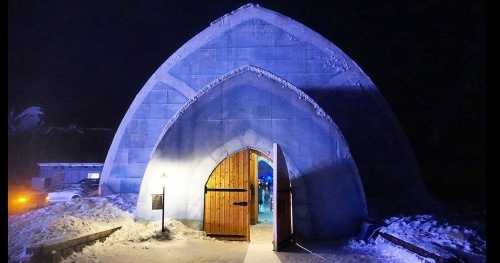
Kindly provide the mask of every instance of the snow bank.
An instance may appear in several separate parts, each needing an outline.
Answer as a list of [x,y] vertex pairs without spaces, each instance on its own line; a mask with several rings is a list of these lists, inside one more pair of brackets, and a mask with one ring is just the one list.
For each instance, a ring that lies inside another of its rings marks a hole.
[[[103,251],[112,250],[118,247],[125,249],[137,246],[148,249],[159,236],[161,221],[147,222],[136,222],[133,218],[137,194],[122,194],[103,197],[85,198],[67,203],[58,203],[20,215],[9,217],[8,240],[9,262],[15,262],[19,260],[26,248],[50,240],[87,234],[121,226],[122,228],[114,233],[105,240],[86,247],[79,253],[74,253],[66,261],[70,261],[78,257],[91,259]],[[436,244],[471,253],[486,254],[486,243],[475,231],[462,226],[452,225],[447,222],[439,220],[430,215],[415,215],[417,216],[393,217],[385,220],[386,226],[380,230],[426,248],[424,244]],[[380,238],[368,242],[351,240],[346,247],[349,252],[354,254],[376,256],[383,262],[424,262],[429,261]],[[204,232],[191,229],[187,227],[180,222],[172,219],[166,219],[167,239],[214,239],[206,236]]]
[[[469,253],[484,255],[486,252],[486,243],[476,231],[457,225],[452,225],[445,221],[437,219],[431,215],[413,215],[415,216],[398,217],[394,217],[384,220],[386,226],[381,228],[381,231],[392,235],[416,245],[436,254],[436,248],[440,246],[444,247],[448,247]],[[347,246],[362,253],[377,253],[387,257],[401,260],[404,262],[425,262],[429,260],[421,257],[404,249],[394,245],[380,237],[375,238],[377,239],[366,242],[352,239]]]
[[[161,221],[143,223],[134,221],[133,212],[137,195],[126,194],[103,197],[86,198],[66,203],[56,203],[40,209],[9,218],[8,240],[9,244],[8,251],[10,263],[19,260],[26,247],[33,246],[52,239],[67,238],[106,230],[120,225],[122,228],[114,233],[103,242],[99,242],[92,246],[109,246],[117,243],[136,242],[141,242],[149,240],[158,235],[161,225]],[[178,221],[171,219],[166,219],[166,225],[169,239],[187,239],[191,238],[204,239],[209,239],[204,232],[190,229]]]
[[423,241],[425,243],[437,244],[443,246],[461,250],[470,253],[485,254],[486,250],[486,242],[481,238],[477,232],[462,226],[452,225],[447,222],[441,221],[430,215],[417,215],[398,218],[395,217],[385,220],[385,223],[389,225],[381,231],[391,234],[404,240],[415,239]]
[[348,248],[352,249],[354,253],[362,254],[375,255],[379,255],[380,258],[387,262],[394,262],[417,263],[426,262],[426,259],[419,256],[406,250],[393,245],[393,244],[380,238],[378,238],[371,242],[365,242],[361,240],[351,240],[348,244]]

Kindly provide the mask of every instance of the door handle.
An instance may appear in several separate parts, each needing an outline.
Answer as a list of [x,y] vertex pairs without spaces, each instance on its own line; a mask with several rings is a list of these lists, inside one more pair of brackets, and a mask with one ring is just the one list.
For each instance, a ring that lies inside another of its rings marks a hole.
[[240,202],[233,202],[233,205],[246,206],[248,205],[248,202],[244,201]]

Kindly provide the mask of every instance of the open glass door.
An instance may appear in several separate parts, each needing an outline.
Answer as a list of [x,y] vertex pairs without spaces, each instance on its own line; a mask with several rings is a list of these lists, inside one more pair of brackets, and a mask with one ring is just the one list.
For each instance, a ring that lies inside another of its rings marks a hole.
[[292,213],[291,209],[292,205],[291,194],[291,187],[285,158],[281,149],[278,144],[274,143],[273,146],[273,195],[272,199],[273,203],[273,250],[278,251],[290,243],[292,236]]

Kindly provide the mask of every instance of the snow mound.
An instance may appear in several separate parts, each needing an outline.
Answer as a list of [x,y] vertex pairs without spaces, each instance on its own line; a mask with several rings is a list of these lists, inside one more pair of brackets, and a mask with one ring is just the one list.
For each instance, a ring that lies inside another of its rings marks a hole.
[[485,254],[486,250],[486,243],[476,231],[457,225],[452,225],[447,222],[437,219],[431,215],[416,215],[398,218],[394,217],[385,220],[385,223],[389,225],[382,230],[385,232],[391,234],[404,240],[411,240],[415,239],[423,241],[425,243],[435,244],[460,250],[470,253]]
[[378,238],[374,241],[370,242],[365,242],[362,240],[350,240],[347,247],[351,249],[358,254],[379,255],[383,261],[394,262],[419,263],[424,262],[429,262],[423,258],[417,255],[406,250],[393,245],[387,241]]
[[132,214],[135,212],[138,194],[117,194],[115,195],[110,195],[105,197],[108,201],[112,203],[122,210],[126,211]]
[[[408,242],[416,245],[426,250],[438,255],[444,253],[449,254],[444,250],[435,250],[439,247],[447,247],[462,251],[469,253],[483,255],[486,253],[486,243],[476,231],[457,225],[452,225],[443,220],[439,220],[431,215],[412,215],[414,216],[396,217],[392,217],[384,220],[386,226],[382,227],[380,231],[397,237]],[[377,254],[405,262],[428,262],[429,259],[421,257],[378,236],[375,240],[366,241],[353,239],[348,242],[348,247],[361,253]]]
[[[138,222],[134,220],[133,212],[137,195],[125,194],[127,195],[115,195],[103,197],[84,198],[66,203],[55,203],[43,208],[31,211],[27,213],[9,218],[8,235],[8,246],[9,261],[13,262],[18,261],[26,248],[54,239],[69,238],[101,231],[120,226],[120,230],[116,231],[103,242],[98,242],[92,246],[109,246],[117,243],[136,242],[143,242],[156,237],[161,227],[161,221],[147,222]],[[191,229],[180,222],[172,219],[166,219],[166,226],[169,239],[212,239],[205,235],[205,232]]]

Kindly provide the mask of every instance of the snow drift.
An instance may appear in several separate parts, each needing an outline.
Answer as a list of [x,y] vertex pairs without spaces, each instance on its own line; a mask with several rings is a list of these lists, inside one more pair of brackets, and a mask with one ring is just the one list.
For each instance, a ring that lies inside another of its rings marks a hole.
[[[72,254],[65,261],[71,261],[76,258],[92,259],[100,252],[118,248],[125,249],[138,246],[145,249],[151,246],[159,236],[161,221],[145,222],[135,221],[133,215],[137,198],[137,194],[122,194],[103,197],[85,198],[66,203],[58,203],[20,215],[9,217],[8,246],[9,262],[18,262],[25,254],[25,248],[45,242],[49,240],[67,237],[73,237],[105,230],[119,226],[123,227],[111,235],[103,242],[98,242],[84,248],[81,252]],[[381,231],[413,243],[426,249],[433,250],[427,244],[439,245],[483,256],[486,252],[486,241],[474,230],[458,225],[453,225],[430,215],[415,215],[413,216],[392,217],[385,220],[386,226],[382,227]],[[380,238],[367,242],[356,240],[350,240],[341,250],[356,257],[367,256],[378,259],[382,262],[429,262],[423,258]],[[190,229],[178,221],[166,218],[166,224],[168,239],[214,239],[206,236],[204,232]]]
[[[8,246],[9,262],[18,262],[24,254],[26,248],[37,245],[52,239],[69,238],[106,230],[115,227],[122,226],[122,228],[111,235],[104,242],[95,244],[92,246],[109,246],[117,243],[136,242],[141,242],[149,240],[157,236],[161,228],[161,222],[138,222],[133,219],[133,211],[137,194],[123,194],[104,197],[85,198],[66,203],[55,203],[43,208],[20,215],[9,217],[8,224]],[[201,231],[192,230],[178,221],[166,218],[166,225],[169,239],[187,239],[191,238],[202,239],[210,239]]]

